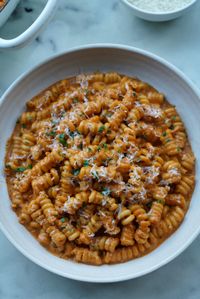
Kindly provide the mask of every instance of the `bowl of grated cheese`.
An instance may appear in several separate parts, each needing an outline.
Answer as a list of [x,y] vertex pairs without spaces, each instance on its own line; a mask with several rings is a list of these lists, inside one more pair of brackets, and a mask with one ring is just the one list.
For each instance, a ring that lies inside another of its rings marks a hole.
[[127,7],[131,8],[134,13],[136,16],[149,21],[159,22],[164,21],[168,21],[179,17],[185,13],[186,12],[188,12],[197,1],[198,0],[172,0],[174,1],[168,0],[122,0],[122,1]]

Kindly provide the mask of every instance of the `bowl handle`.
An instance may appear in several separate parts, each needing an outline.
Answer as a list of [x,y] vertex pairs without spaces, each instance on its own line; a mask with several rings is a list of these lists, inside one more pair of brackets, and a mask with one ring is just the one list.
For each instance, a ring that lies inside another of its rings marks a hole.
[[55,11],[58,0],[49,0],[48,1],[45,7],[41,13],[35,21],[27,30],[17,37],[9,40],[4,39],[0,38],[0,49],[17,47],[25,45],[27,43],[36,36],[41,29],[45,26],[52,16],[54,11]]

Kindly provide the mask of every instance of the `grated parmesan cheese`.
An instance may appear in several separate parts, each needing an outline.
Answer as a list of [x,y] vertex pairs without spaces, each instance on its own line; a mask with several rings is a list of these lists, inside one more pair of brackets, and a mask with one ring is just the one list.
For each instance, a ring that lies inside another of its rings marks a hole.
[[128,2],[143,10],[153,12],[168,12],[175,11],[179,9],[183,8],[192,2],[192,0],[151,0],[128,0]]
[[180,174],[180,173],[179,169],[174,167],[175,168],[171,168],[168,172],[170,172],[168,173],[175,176],[179,176]]

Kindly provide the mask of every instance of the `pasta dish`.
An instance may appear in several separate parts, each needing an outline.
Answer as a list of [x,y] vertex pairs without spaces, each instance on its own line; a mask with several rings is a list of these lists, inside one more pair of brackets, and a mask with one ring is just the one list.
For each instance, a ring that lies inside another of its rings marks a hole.
[[27,102],[27,109],[22,114],[16,124],[13,134],[8,142],[5,163],[5,170],[9,194],[12,202],[12,207],[18,216],[19,220],[37,239],[48,250],[62,258],[95,265],[118,263],[127,261],[147,254],[158,246],[179,227],[187,211],[194,188],[195,160],[183,123],[175,108],[166,100],[164,95],[148,84],[138,79],[115,73],[95,73],[87,75],[81,75],[59,81]]

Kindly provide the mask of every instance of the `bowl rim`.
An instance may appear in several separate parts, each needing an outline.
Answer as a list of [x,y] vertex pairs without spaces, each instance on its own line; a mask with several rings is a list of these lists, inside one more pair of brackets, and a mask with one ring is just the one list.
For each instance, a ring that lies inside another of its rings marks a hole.
[[178,9],[165,12],[155,12],[142,9],[131,3],[127,0],[121,0],[124,4],[128,6],[132,9],[146,15],[151,16],[171,16],[175,14],[183,12],[191,7],[197,0],[193,0],[189,3],[183,7]]
[[[180,70],[175,66],[159,56],[145,50],[138,48],[126,45],[121,44],[103,43],[97,43],[93,44],[88,44],[80,46],[73,47],[68,50],[52,56],[44,60],[29,70],[21,74],[11,85],[4,93],[0,99],[0,109],[10,92],[12,92],[18,84],[22,82],[25,78],[42,66],[46,65],[53,60],[71,53],[80,52],[84,50],[99,49],[113,49],[126,51],[135,53],[146,57],[158,62],[173,72],[187,84],[194,92],[200,99],[200,91],[196,85]],[[41,260],[36,257],[32,256],[32,254],[26,251],[9,232],[6,227],[2,224],[0,218],[0,229],[6,237],[23,255],[36,264],[45,269],[60,276],[68,278],[75,280],[86,282],[99,283],[108,283],[115,282],[124,281],[143,276],[156,270],[165,265],[174,259],[186,249],[194,240],[200,232],[200,225],[196,230],[191,233],[190,238],[187,239],[182,247],[178,248],[175,252],[166,258],[160,263],[148,268],[147,270],[143,270],[139,271],[135,274],[131,273],[130,272],[124,275],[120,275],[114,278],[110,277],[105,277],[101,278],[89,276],[89,277],[81,275],[64,273],[60,270],[56,269],[50,265],[45,264]],[[89,265],[87,266],[95,267],[97,266]],[[109,265],[110,268],[113,265]]]

